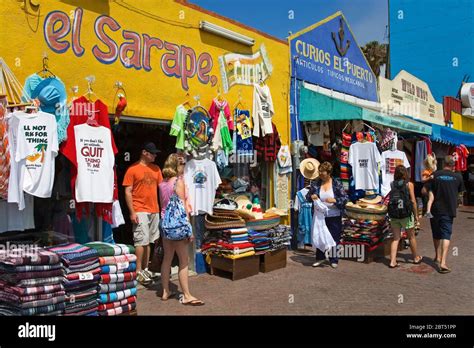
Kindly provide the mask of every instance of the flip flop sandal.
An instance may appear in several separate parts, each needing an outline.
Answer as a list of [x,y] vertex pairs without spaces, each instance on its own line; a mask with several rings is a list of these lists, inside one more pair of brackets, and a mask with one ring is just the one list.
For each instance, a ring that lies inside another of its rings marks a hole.
[[393,266],[392,265],[388,265],[390,266],[388,267],[392,269],[400,267],[400,265],[398,262],[397,264]]
[[437,271],[442,274],[446,274],[451,272],[451,269],[447,268],[441,268]]
[[413,263],[419,265],[417,264],[421,264],[421,263],[423,259],[423,258],[421,255],[418,259],[418,261],[414,260]]
[[203,301],[199,300],[193,300],[188,302],[184,302],[181,304],[185,305],[194,306],[203,306],[205,303]]
[[163,298],[162,296],[161,301],[167,301],[171,298],[173,298],[178,294],[175,292],[171,292],[168,296],[167,298]]

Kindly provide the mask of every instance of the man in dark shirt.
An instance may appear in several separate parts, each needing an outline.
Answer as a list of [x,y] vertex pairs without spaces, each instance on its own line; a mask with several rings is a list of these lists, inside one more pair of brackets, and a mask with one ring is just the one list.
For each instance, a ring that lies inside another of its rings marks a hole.
[[434,202],[432,208],[432,213],[434,217],[431,220],[431,226],[433,237],[435,252],[435,261],[439,267],[439,273],[449,273],[451,270],[447,267],[446,262],[452,231],[453,220],[456,216],[459,194],[465,191],[463,180],[460,174],[454,172],[455,162],[453,156],[446,156],[443,170],[439,170],[434,173],[430,188],[434,195]]

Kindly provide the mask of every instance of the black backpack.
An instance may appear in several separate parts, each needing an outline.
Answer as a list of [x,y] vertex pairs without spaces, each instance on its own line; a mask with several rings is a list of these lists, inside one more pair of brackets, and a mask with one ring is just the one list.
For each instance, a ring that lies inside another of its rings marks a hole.
[[413,204],[410,198],[409,192],[406,183],[402,180],[398,182],[392,182],[391,185],[390,198],[388,206],[388,214],[390,218],[402,219],[410,217],[413,213]]

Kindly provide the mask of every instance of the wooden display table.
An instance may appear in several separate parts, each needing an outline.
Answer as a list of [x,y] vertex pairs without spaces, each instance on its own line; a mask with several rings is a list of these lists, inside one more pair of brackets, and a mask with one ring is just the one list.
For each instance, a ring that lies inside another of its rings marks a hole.
[[278,269],[285,268],[287,263],[287,249],[278,249],[280,250],[270,251],[258,256],[260,256],[260,272],[264,273],[273,271]]
[[259,274],[260,257],[256,255],[251,256],[238,259],[232,259],[226,258],[221,256],[211,255],[211,275],[213,275],[217,272],[221,271],[231,274],[232,281],[246,278],[255,275]]

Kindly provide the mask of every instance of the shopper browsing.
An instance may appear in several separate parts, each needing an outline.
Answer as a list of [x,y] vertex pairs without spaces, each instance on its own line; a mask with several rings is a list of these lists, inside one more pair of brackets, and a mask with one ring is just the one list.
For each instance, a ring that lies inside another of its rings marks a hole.
[[414,264],[420,264],[423,258],[417,254],[417,244],[414,231],[415,223],[418,219],[414,189],[414,184],[408,181],[408,170],[402,165],[395,167],[394,180],[391,185],[391,190],[389,194],[388,212],[393,235],[393,241],[391,242],[390,261],[389,268],[395,268],[399,266],[397,262],[397,251],[401,233],[401,228],[405,230],[408,236],[410,242],[410,246],[414,260]]
[[[342,228],[342,213],[348,200],[348,197],[340,181],[332,177],[332,165],[328,162],[323,162],[319,167],[319,178],[313,182],[307,196],[308,201],[321,201],[328,208],[325,219],[325,223],[330,233],[336,244],[329,252],[329,261],[332,268],[337,268],[338,264],[337,247],[340,243]],[[313,265],[313,267],[317,267],[326,262],[326,256],[324,252],[317,248],[316,253],[316,261]]]
[[422,190],[422,194],[426,197],[427,195],[428,199],[426,206],[426,210],[425,217],[429,218],[433,218],[431,211],[432,205],[434,201],[434,195],[429,189],[430,182],[433,178],[433,174],[437,169],[437,163],[436,158],[434,154],[427,156],[424,162],[425,169],[422,173],[422,182],[425,184]]
[[452,271],[446,264],[448,251],[452,232],[452,227],[453,221],[456,216],[459,195],[463,193],[465,189],[462,177],[459,173],[454,173],[455,163],[453,156],[446,156],[443,170],[438,170],[433,175],[433,179],[430,186],[430,190],[434,195],[434,200],[432,210],[433,217],[430,222],[431,226],[435,251],[435,255],[434,260],[438,266],[439,273],[448,273]]
[[150,244],[154,243],[159,237],[159,220],[158,187],[163,179],[160,168],[154,162],[159,151],[156,147],[154,143],[148,143],[143,146],[140,156],[140,160],[129,167],[122,182],[125,187],[125,196],[130,215],[130,219],[133,225],[133,232],[134,244],[136,248],[137,264],[137,279],[140,283],[145,285],[152,282],[152,274],[148,270],[148,264],[150,257]]
[[189,289],[188,274],[189,252],[188,254],[189,243],[193,241],[192,229],[189,223],[189,213],[192,209],[187,202],[185,184],[183,177],[184,167],[184,158],[180,157],[176,154],[171,154],[166,160],[163,171],[164,180],[160,185],[160,201],[162,209],[161,213],[162,221],[162,234],[164,250],[164,256],[161,268],[161,276],[163,291],[162,300],[165,301],[177,294],[170,292],[169,288],[171,265],[175,251],[178,256],[179,262],[179,282],[184,295],[180,302],[184,305],[201,306],[204,302],[192,296]]

